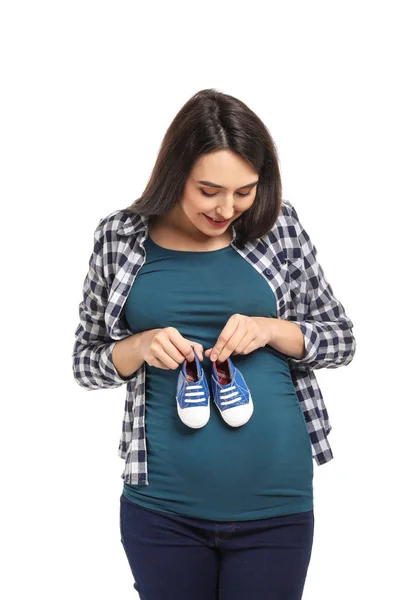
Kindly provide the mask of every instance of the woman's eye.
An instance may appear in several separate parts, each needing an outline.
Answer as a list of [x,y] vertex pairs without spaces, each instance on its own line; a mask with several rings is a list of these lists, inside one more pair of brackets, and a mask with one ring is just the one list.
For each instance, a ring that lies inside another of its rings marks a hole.
[[[201,189],[202,190],[200,190],[203,195],[207,197],[213,197],[217,195],[217,193],[210,194]],[[245,193],[241,193],[237,192],[238,195],[242,197],[244,197],[250,195],[251,192]]]

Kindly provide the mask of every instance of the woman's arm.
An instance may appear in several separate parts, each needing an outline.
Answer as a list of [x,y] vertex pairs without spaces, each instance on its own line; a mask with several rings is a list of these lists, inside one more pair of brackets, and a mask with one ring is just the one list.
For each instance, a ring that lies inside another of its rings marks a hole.
[[[133,377],[134,373],[128,376],[121,375],[116,368],[112,358],[113,347],[119,342],[110,339],[107,334],[104,318],[108,297],[108,291],[102,270],[103,234],[103,219],[101,219],[94,233],[94,247],[89,262],[89,269],[83,285],[83,298],[79,306],[79,315],[80,321],[75,333],[75,341],[72,356],[72,367],[74,378],[80,386],[90,390],[94,389],[119,387]],[[126,346],[135,343],[135,336],[126,339]],[[133,365],[137,366],[139,360],[135,360]]]
[[303,333],[295,323],[287,320],[272,318],[264,318],[265,323],[265,327],[268,327],[268,344],[279,352],[295,358],[300,359],[305,356],[305,341]]
[[305,319],[292,321],[301,331],[304,337],[305,353],[302,358],[291,358],[287,359],[297,368],[315,369],[328,368],[334,368],[347,365],[352,361],[356,350],[356,341],[352,331],[354,325],[350,318],[346,315],[344,307],[334,295],[332,288],[326,279],[325,274],[317,259],[317,250],[306,231],[299,220],[298,215],[294,207],[290,205],[292,223],[299,241],[303,258],[309,309]]

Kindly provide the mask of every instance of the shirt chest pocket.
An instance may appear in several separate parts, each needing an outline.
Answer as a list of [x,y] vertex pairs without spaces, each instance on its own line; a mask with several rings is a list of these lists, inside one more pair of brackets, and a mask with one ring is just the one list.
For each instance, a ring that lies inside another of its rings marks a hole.
[[285,314],[286,305],[291,301],[295,307],[301,308],[298,312],[302,312],[306,307],[307,302],[306,283],[306,276],[302,257],[297,257],[289,256],[286,250],[270,258],[269,268],[264,271],[267,278],[274,283],[273,291],[275,291],[282,314]]
[[292,290],[296,292],[303,288],[305,289],[306,279],[304,268],[303,259],[301,258],[287,258],[286,265],[286,278],[287,283]]
[[305,318],[309,311],[309,300],[307,290],[307,281],[302,258],[296,258],[291,260],[286,260],[286,274],[290,296],[296,314],[296,318],[300,320]]
[[302,288],[305,292],[306,280],[306,275],[305,275],[303,259],[300,257],[293,257],[286,253],[282,260],[281,260],[275,256],[272,261],[281,278],[282,278],[287,289],[291,292],[299,291]]

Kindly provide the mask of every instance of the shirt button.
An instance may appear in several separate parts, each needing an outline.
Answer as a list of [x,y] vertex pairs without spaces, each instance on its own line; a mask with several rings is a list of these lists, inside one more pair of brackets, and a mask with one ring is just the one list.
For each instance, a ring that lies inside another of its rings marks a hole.
[[265,271],[265,272],[267,275],[271,275],[272,273],[272,272],[268,267]]

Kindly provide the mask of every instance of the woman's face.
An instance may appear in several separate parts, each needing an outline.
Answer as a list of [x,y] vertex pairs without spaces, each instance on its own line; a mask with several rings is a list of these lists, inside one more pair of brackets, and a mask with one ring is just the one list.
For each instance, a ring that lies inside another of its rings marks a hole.
[[[253,204],[256,195],[258,174],[254,168],[244,159],[230,150],[223,149],[201,156],[194,166],[186,183],[183,195],[179,203],[175,208],[174,214],[172,219],[174,224],[177,217],[177,227],[198,238],[203,237],[199,234],[211,237],[222,236],[234,221]],[[218,221],[226,220],[225,224],[218,227],[211,224],[205,215]]]

